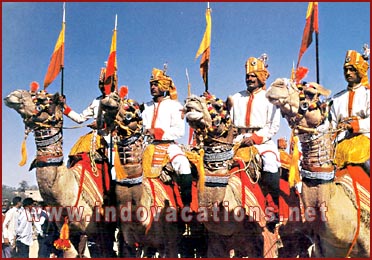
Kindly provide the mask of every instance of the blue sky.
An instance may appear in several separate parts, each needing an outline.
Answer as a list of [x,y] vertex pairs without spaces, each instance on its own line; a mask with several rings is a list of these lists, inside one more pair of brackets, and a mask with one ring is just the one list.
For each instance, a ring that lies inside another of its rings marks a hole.
[[[206,2],[133,3],[129,2],[102,3],[98,2],[89,3],[70,2],[66,4],[66,21],[64,89],[68,105],[80,113],[100,92],[97,83],[100,70],[108,56],[116,13],[118,17],[117,34],[118,86],[127,85],[129,89],[129,96],[141,103],[147,101],[151,98],[148,84],[152,68],[162,68],[164,63],[168,62],[168,73],[173,79],[177,87],[180,102],[183,103],[187,95],[186,67],[189,74],[192,93],[199,95],[204,91],[203,81],[199,73],[199,60],[194,59],[205,29],[205,18]],[[248,57],[258,57],[263,53],[267,53],[270,75],[268,85],[278,77],[290,77],[292,65],[297,60],[304,27],[308,2],[287,2],[283,3],[245,2],[234,3],[222,2],[211,2],[212,20],[211,59],[209,74],[209,91],[222,99],[239,91],[245,89],[245,77],[244,64]],[[2,2],[2,98],[15,89],[29,89],[30,82],[37,81],[42,85],[52,52],[61,28],[63,3],[28,3]],[[370,43],[370,2],[319,2],[319,53],[320,83],[335,94],[347,86],[341,70],[347,49],[353,49],[360,52],[364,43]],[[24,167],[18,166],[21,156],[20,151],[24,127],[20,116],[2,103],[2,184],[18,187],[20,181],[25,180],[31,185],[36,184],[35,171],[28,172],[28,168],[36,153],[33,135],[29,136],[27,141],[28,161]],[[305,81],[316,81],[315,66],[315,36],[313,42],[302,58],[301,65],[310,68]],[[87,127],[64,131],[64,146],[65,160],[74,142],[82,135],[90,131]],[[280,130],[276,137],[289,136],[290,130],[283,119]],[[60,76],[47,89],[49,93],[60,92]],[[66,117],[63,125],[68,127],[77,125]],[[185,143],[187,139],[186,135],[180,142]]]

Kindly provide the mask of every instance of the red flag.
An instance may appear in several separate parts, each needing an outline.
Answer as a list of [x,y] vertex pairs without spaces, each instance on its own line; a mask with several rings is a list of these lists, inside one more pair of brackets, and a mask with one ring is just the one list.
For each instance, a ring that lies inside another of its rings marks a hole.
[[212,24],[211,17],[211,9],[207,7],[206,14],[206,29],[203,37],[202,42],[201,42],[195,58],[198,58],[202,53],[202,57],[200,63],[200,72],[206,86],[207,88],[207,77],[209,64],[210,56],[211,33]]
[[113,33],[111,45],[110,52],[107,62],[104,84],[105,94],[108,95],[115,90],[117,90],[117,85],[116,72],[117,68],[116,51],[116,37],[117,39],[116,32],[116,19],[115,22],[115,28]]
[[59,73],[63,67],[64,65],[64,52],[65,30],[65,8],[63,8],[63,18],[62,27],[52,55],[50,61],[47,72],[45,76],[44,83],[44,90],[52,83]]
[[302,56],[312,42],[312,35],[314,31],[318,34],[319,33],[318,14],[318,2],[309,2],[306,17],[306,22],[303,34],[302,42],[301,45],[297,64],[297,68],[299,66]]

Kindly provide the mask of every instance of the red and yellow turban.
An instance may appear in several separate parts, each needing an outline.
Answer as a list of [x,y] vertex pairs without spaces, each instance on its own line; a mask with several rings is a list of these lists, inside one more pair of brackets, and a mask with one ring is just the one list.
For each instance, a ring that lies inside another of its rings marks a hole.
[[150,84],[152,82],[158,82],[158,87],[160,91],[165,92],[169,92],[171,99],[177,99],[177,92],[176,87],[173,82],[173,81],[170,76],[165,75],[164,71],[159,69],[153,68],[152,73],[150,80]]
[[368,73],[369,65],[367,61],[368,60],[365,60],[361,54],[354,50],[348,50],[346,54],[344,65],[344,67],[348,66],[352,66],[356,69],[358,74],[361,78],[361,83],[365,86],[369,86]]

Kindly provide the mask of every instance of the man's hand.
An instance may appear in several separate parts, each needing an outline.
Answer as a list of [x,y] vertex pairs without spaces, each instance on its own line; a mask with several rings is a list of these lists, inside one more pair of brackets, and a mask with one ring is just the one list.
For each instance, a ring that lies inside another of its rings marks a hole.
[[149,136],[154,137],[155,131],[152,127],[151,129],[146,129],[144,133],[144,134]]
[[345,130],[352,130],[352,128],[351,124],[350,124],[346,122],[342,122],[344,123],[339,123],[338,126],[340,129]]
[[4,245],[8,245],[6,246],[10,245],[9,238],[4,238]]
[[248,137],[244,138],[241,142],[240,147],[248,147],[254,145],[254,142],[252,138],[251,137]]
[[93,129],[97,129],[97,121],[96,120],[94,121],[90,124],[87,126]]
[[66,99],[65,95],[60,95],[59,98],[59,103],[63,105],[66,103]]

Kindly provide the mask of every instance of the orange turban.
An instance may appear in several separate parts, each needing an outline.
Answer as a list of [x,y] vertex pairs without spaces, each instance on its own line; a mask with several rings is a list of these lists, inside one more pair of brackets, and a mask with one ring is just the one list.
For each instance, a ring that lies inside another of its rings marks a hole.
[[364,59],[362,55],[354,50],[348,50],[346,54],[344,65],[344,67],[348,66],[352,66],[356,69],[358,74],[361,78],[361,83],[365,86],[369,86],[368,73],[369,66],[368,61]]
[[158,82],[158,86],[159,90],[163,92],[167,92],[169,91],[171,99],[177,99],[177,92],[176,87],[173,82],[170,76],[165,75],[164,71],[159,69],[153,68],[152,73],[150,80],[150,84],[152,82]]
[[266,81],[269,77],[270,76],[269,72],[266,67],[265,63],[261,59],[253,58],[255,57],[250,57],[246,62],[245,66],[246,70],[246,74],[252,73],[256,73],[255,74],[260,82],[265,85]]

